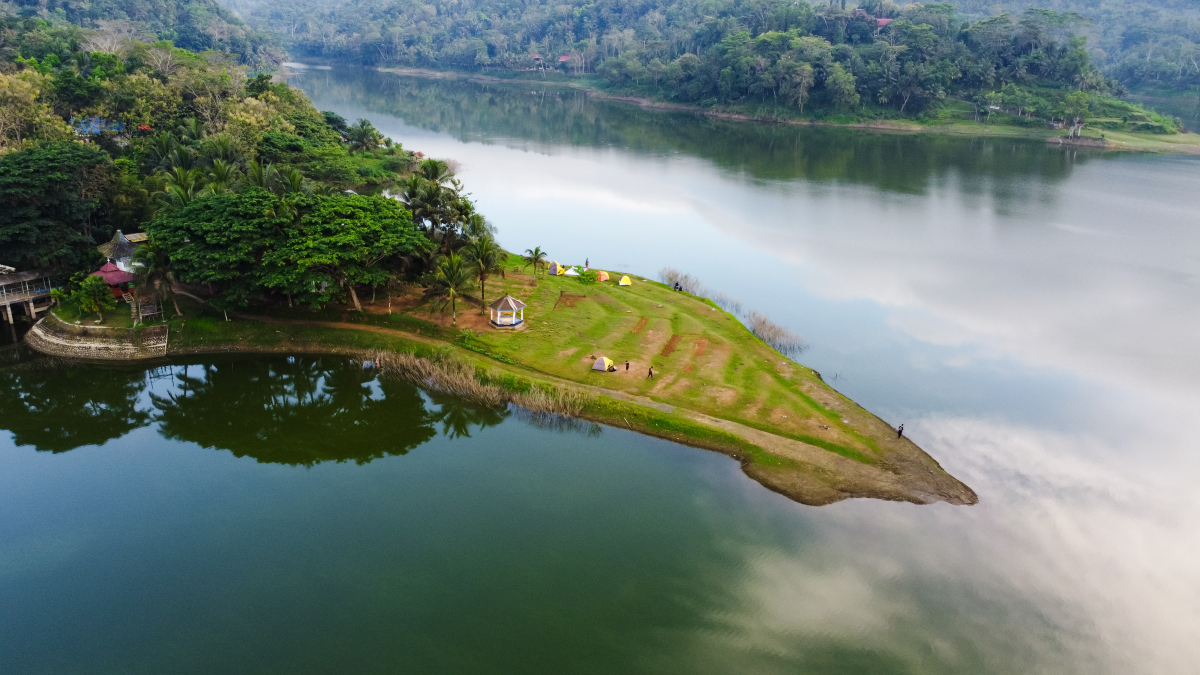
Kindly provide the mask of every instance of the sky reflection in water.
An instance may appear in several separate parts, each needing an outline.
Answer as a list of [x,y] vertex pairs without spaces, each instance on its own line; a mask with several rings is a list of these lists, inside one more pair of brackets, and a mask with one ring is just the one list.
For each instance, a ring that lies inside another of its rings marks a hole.
[[[868,502],[847,503],[806,513],[821,534],[821,564],[789,551],[757,553],[744,584],[745,612],[727,617],[736,639],[771,655],[810,648],[800,635],[835,634],[903,652],[905,623],[914,603],[959,616],[974,648],[1025,672],[1186,672],[1200,659],[1200,587],[1200,503],[1190,479],[1196,472],[1195,411],[1200,408],[1200,163],[1194,158],[1083,153],[1014,140],[940,138],[736,124],[645,112],[550,89],[436,82],[377,74],[295,78],[322,107],[367,117],[406,146],[460,162],[462,177],[510,250],[541,245],[561,260],[653,274],[663,264],[680,268],[799,330],[813,346],[800,360],[838,378],[835,386],[893,423],[905,421],[913,437],[982,496],[973,509],[918,508]],[[938,635],[928,634],[910,644],[937,645]]]
[[[1183,673],[1200,660],[1200,499],[1190,479],[1199,467],[1192,427],[1200,398],[1200,164],[1191,158],[1081,154],[1021,141],[936,138],[722,123],[590,101],[578,93],[419,80],[336,69],[295,77],[317,104],[352,119],[363,115],[408,147],[460,162],[460,174],[510,250],[541,245],[562,261],[652,274],[664,264],[682,269],[804,334],[813,347],[801,357],[847,394],[907,433],[982,497],[975,508],[927,507],[859,500],[818,508],[799,507],[745,479],[723,458],[609,430],[600,436],[554,434],[505,423],[467,422],[454,452],[418,452],[397,461],[368,456],[369,475],[403,483],[405,505],[437,504],[430,528],[489,539],[494,547],[463,550],[496,559],[497,572],[459,562],[432,574],[431,589],[458,572],[476,594],[438,603],[488,616],[521,600],[497,588],[515,583],[533,594],[535,609],[515,611],[499,635],[546,629],[561,642],[540,661],[545,667],[604,663],[611,669],[685,672],[814,672]],[[171,426],[161,410],[154,418],[178,440],[234,449],[238,456],[278,450],[255,434],[312,437],[321,431],[293,425],[305,415],[285,406],[245,427]],[[423,414],[395,441],[396,453],[456,429],[439,406],[421,398]],[[500,473],[482,498],[451,490],[459,505],[436,494],[471,471]],[[438,556],[453,547],[434,531],[404,536],[410,555]],[[245,399],[217,397],[204,421],[275,393],[237,385]],[[515,648],[487,639],[467,654],[505,663]],[[81,432],[47,436],[45,450],[102,441]],[[525,520],[523,535],[487,517],[473,528],[467,515],[485,511]],[[451,634],[434,623],[411,629],[443,648]],[[371,399],[354,394],[351,417],[370,420]],[[574,530],[620,555],[609,557],[558,529]],[[516,552],[542,583],[530,583],[505,552]],[[571,591],[569,580],[594,577],[602,590]],[[231,500],[252,515],[265,505],[244,495]],[[347,387],[387,393],[350,372]],[[32,560],[4,547],[0,536],[0,560]],[[386,599],[398,580],[375,584]],[[595,557],[621,574],[580,562]],[[541,613],[565,613],[559,629]],[[121,443],[146,444],[135,431]],[[419,396],[397,388],[394,401]],[[470,453],[475,470],[453,454]],[[571,646],[585,628],[590,641]]]

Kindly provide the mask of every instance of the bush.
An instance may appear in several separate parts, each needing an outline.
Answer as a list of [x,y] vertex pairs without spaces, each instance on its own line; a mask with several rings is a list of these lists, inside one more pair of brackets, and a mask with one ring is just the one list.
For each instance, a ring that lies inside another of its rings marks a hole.
[[594,270],[589,269],[581,273],[579,280],[582,283],[586,285],[590,285],[599,281],[599,274]]

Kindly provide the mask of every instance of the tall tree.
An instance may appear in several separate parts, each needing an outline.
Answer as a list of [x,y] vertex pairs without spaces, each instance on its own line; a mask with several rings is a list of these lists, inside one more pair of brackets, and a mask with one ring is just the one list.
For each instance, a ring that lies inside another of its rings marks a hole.
[[486,306],[485,286],[487,278],[494,273],[501,271],[501,265],[505,254],[489,233],[472,239],[464,249],[472,272],[479,280],[481,296],[481,314]]
[[99,210],[101,197],[107,190],[112,164],[106,154],[97,148],[68,141],[38,146],[0,156],[0,263],[21,268],[49,268],[63,274],[85,271],[100,260],[95,248],[99,240],[107,240],[112,233],[104,213]]

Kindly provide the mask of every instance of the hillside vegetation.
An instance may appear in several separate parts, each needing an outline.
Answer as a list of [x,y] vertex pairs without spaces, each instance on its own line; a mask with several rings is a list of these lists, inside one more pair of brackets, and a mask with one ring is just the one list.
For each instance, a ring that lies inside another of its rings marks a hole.
[[505,0],[465,0],[427,5],[402,0],[266,2],[238,5],[254,26],[279,32],[294,55],[354,63],[452,69],[555,70],[623,91],[656,99],[783,118],[802,117],[847,121],[888,118],[982,120],[1040,127],[1055,119],[1069,127],[1095,116],[1127,131],[1175,133],[1179,124],[1118,100],[1127,88],[1094,65],[1083,31],[1089,22],[1077,14],[1038,9],[969,21],[950,3],[898,5],[888,2],[810,4],[780,0],[693,2],[658,0],[634,5],[611,1],[560,4],[512,3]]

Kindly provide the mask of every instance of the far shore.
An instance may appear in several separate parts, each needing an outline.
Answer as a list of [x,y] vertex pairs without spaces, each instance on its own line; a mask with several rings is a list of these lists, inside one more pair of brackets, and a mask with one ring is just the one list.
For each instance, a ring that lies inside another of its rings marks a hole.
[[1069,139],[1057,130],[968,122],[933,125],[904,120],[885,120],[843,123],[817,120],[785,119],[709,109],[701,106],[660,101],[632,95],[609,92],[583,83],[560,79],[547,80],[522,73],[512,73],[513,77],[501,77],[479,73],[400,67],[380,67],[373,70],[407,76],[434,79],[457,79],[485,83],[536,83],[540,85],[562,87],[583,91],[598,99],[630,104],[649,110],[695,114],[731,121],[801,126],[848,128],[891,133],[926,133],[978,137],[1004,137],[1043,140],[1050,144],[1087,147],[1105,150],[1192,154],[1200,154],[1200,134],[1186,133],[1169,135],[1137,134],[1128,132],[1087,130],[1088,134],[1079,139]]

